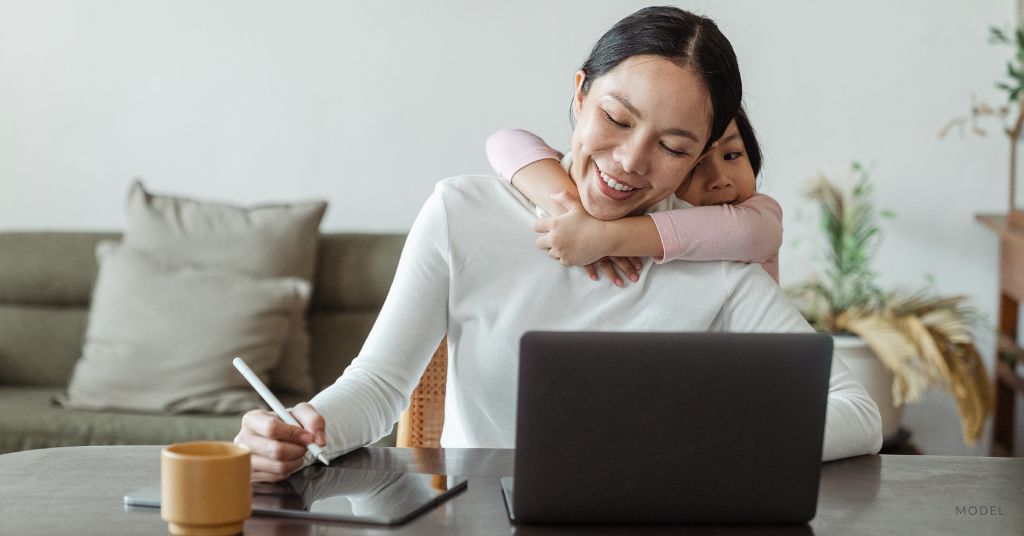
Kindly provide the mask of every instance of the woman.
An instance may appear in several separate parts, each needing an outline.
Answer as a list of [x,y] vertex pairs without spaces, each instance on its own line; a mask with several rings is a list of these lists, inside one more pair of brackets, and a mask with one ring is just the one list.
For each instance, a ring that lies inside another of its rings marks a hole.
[[[639,282],[612,294],[596,286],[580,271],[566,270],[535,249],[532,228],[536,208],[500,178],[456,177],[439,182],[411,228],[390,293],[361,352],[335,384],[291,411],[304,429],[286,425],[264,410],[245,414],[236,442],[252,449],[253,480],[281,481],[308,461],[304,445],[316,440],[332,458],[374,441],[390,432],[441,338],[447,333],[449,348],[449,377],[443,447],[514,447],[517,350],[520,336],[528,330],[705,331],[795,332],[812,330],[761,268],[734,262],[644,264]],[[719,138],[740,107],[741,83],[733,49],[712,21],[675,8],[645,8],[619,22],[600,39],[577,75],[572,110],[576,119],[569,172],[579,190],[582,207],[593,216],[608,220],[672,207],[670,197],[700,157]],[[835,362],[831,378],[823,459],[876,452],[882,442],[877,408],[841,362]],[[636,120],[629,129],[616,128],[608,119],[610,112],[629,114]],[[607,178],[628,186],[628,191],[608,187]]]

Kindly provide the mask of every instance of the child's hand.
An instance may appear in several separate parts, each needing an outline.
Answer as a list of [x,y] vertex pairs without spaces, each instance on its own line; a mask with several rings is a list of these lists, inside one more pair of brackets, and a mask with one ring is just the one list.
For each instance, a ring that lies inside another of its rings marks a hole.
[[618,286],[624,286],[623,277],[636,282],[641,264],[639,258],[615,257],[605,257],[611,247],[608,241],[607,230],[607,222],[595,218],[586,212],[577,196],[567,191],[563,191],[551,197],[565,209],[565,214],[556,217],[539,219],[535,222],[534,230],[542,235],[537,240],[538,247],[566,266],[585,266],[590,277],[595,280],[599,279],[599,270],[604,273]]
[[538,219],[534,224],[534,231],[542,234],[537,240],[538,248],[544,250],[554,259],[567,266],[580,266],[592,264],[605,256],[608,249],[605,238],[605,222],[597,219],[585,211],[578,197],[565,191],[552,195],[552,198],[566,209],[566,213],[560,216]]

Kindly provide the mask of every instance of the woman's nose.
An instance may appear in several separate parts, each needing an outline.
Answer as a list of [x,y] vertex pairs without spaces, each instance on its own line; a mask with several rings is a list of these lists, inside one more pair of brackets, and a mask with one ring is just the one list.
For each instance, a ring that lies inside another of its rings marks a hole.
[[617,162],[624,172],[640,175],[643,175],[647,173],[648,164],[643,144],[633,140],[628,140],[624,143],[619,145],[613,153],[613,158]]

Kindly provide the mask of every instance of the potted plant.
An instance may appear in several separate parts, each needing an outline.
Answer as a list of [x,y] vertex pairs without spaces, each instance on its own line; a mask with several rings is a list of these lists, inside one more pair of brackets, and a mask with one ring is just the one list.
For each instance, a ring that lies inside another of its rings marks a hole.
[[820,209],[820,228],[826,243],[822,271],[811,279],[787,289],[802,313],[816,329],[832,333],[835,338],[836,355],[842,358],[878,405],[883,420],[883,437],[892,439],[898,430],[902,404],[916,402],[929,386],[937,383],[951,391],[958,405],[965,443],[972,445],[977,441],[992,407],[992,388],[969,329],[979,316],[962,295],[938,296],[929,288],[912,291],[885,292],[876,285],[876,273],[871,270],[871,261],[880,239],[878,216],[871,198],[872,189],[867,170],[856,162],[852,164],[853,188],[842,189],[822,175],[814,181],[807,195]]

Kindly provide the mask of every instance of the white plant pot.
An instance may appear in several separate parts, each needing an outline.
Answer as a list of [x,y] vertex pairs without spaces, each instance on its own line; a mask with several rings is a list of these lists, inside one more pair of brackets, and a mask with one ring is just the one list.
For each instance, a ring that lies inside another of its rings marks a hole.
[[892,391],[893,373],[889,371],[865,342],[858,337],[850,335],[833,335],[834,345],[834,357],[840,357],[850,370],[854,377],[860,382],[877,405],[881,416],[883,439],[888,440],[895,436],[899,428],[903,408],[895,406],[893,402]]

